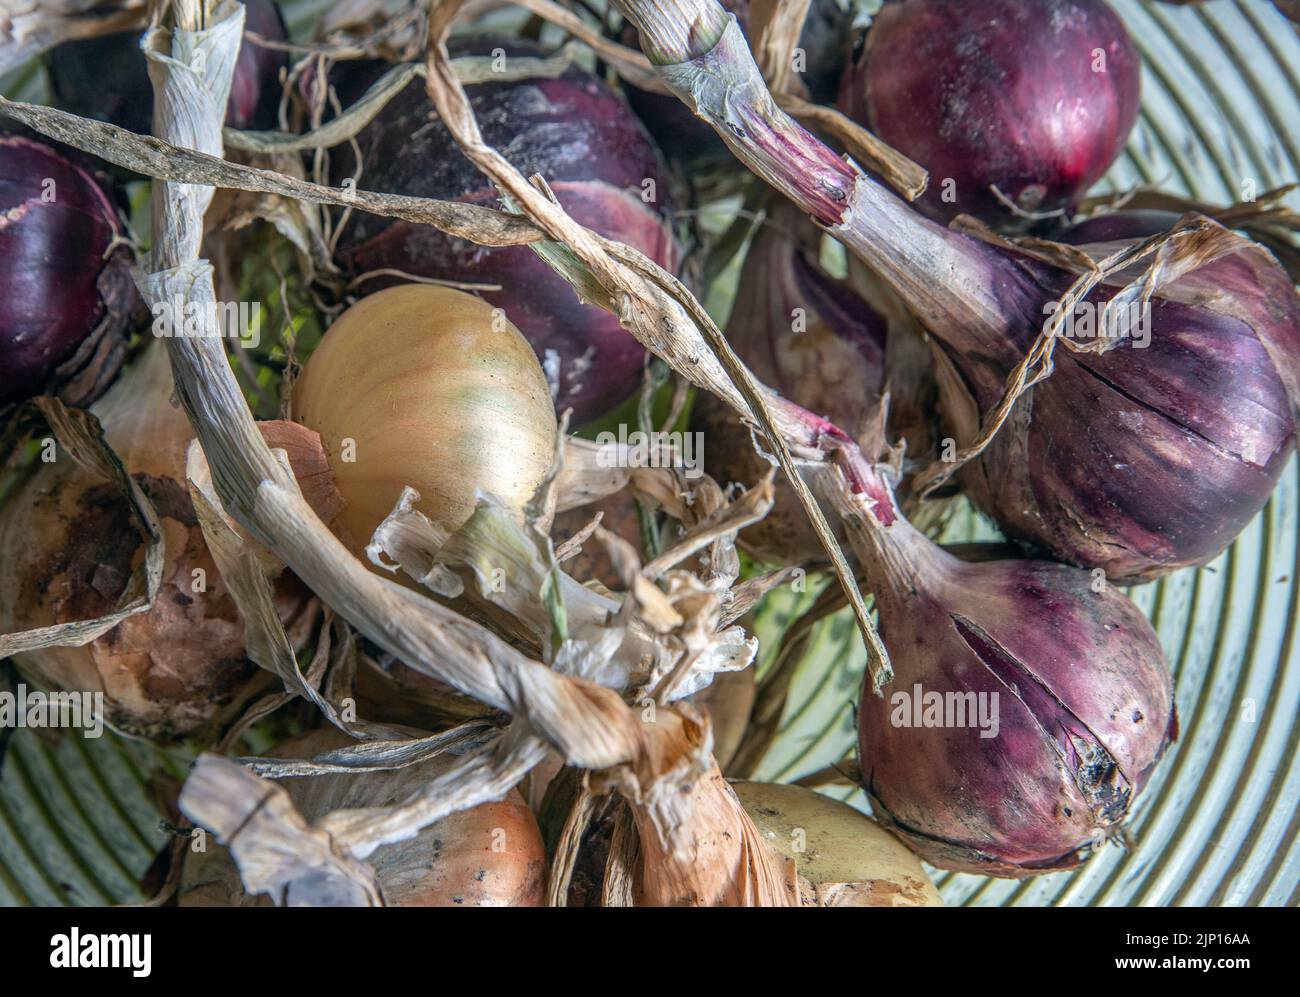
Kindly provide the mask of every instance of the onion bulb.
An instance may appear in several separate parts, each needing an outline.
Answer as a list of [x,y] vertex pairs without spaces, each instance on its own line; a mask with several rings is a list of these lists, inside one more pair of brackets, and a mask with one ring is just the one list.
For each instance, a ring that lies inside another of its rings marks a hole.
[[109,192],[109,181],[64,150],[27,136],[0,131],[0,407],[53,390],[71,404],[88,404],[105,389],[121,363],[131,311],[139,302],[130,274],[131,253],[121,240],[126,233]]
[[[545,904],[546,854],[537,821],[517,790],[511,790],[505,799],[454,813],[422,829],[413,838],[380,847],[365,859],[373,868],[387,907],[537,907]],[[304,819],[313,823],[335,810],[393,806],[402,802],[454,763],[450,756],[438,756],[427,761],[395,770],[294,777],[279,781]],[[224,847],[209,844],[206,851],[187,855],[183,871],[180,906],[273,906],[273,900],[265,895],[250,896],[242,889],[237,868]],[[331,727],[281,745],[271,754],[281,758],[306,758],[353,743]]]
[[[676,266],[677,250],[667,218],[671,191],[656,148],[628,106],[603,80],[573,64],[560,74],[531,73],[530,67],[554,54],[517,38],[453,39],[453,56],[476,56],[506,71],[464,87],[486,143],[499,150],[526,175],[540,173],[559,202],[576,222],[637,249],[670,271]],[[483,298],[504,310],[533,347],[545,368],[557,413],[572,408],[575,425],[601,415],[631,395],[640,386],[646,351],[608,310],[579,301],[572,288],[528,246],[489,248],[449,236],[432,227],[356,212],[341,231],[337,252],[344,269],[355,277],[374,272],[362,285],[367,292],[395,279],[380,272],[396,270],[421,277],[499,285],[499,290],[484,289]],[[464,155],[438,118],[423,81],[416,78],[356,137],[362,160],[361,182],[370,189],[495,207],[500,193]],[[332,162],[332,180],[339,184],[356,173],[357,165],[345,145]]]
[[[137,31],[125,31],[66,42],[54,48],[45,57],[57,106],[80,116],[109,122],[140,134],[151,134],[153,93],[141,47],[142,35]],[[278,4],[268,0],[243,0],[245,37],[238,51],[224,123],[236,129],[270,129],[276,126],[281,91],[278,74],[286,62],[285,53],[256,43],[246,35],[250,31],[273,41],[286,42],[289,37]]]
[[[46,647],[13,656],[21,671],[39,684],[69,691],[103,692],[105,721],[120,730],[164,740],[209,735],[241,706],[266,676],[245,655],[243,622],[206,546],[186,484],[186,456],[193,433],[184,411],[171,404],[172,383],[164,344],[154,341],[94,407],[109,444],[155,506],[164,534],[165,558],[160,589],[150,608],[129,617],[87,645]],[[0,509],[0,634],[101,617],[114,609],[145,549],[142,535],[118,486],[81,468],[72,457],[56,447],[54,462],[42,465]],[[301,641],[310,625],[309,593],[287,573],[276,584],[277,608],[293,639]]]
[[855,808],[799,786],[735,781],[732,787],[767,843],[796,863],[799,874],[814,894],[810,899],[819,906],[943,906],[942,901],[917,857],[890,833]]
[[840,107],[931,172],[930,187],[916,205],[932,217],[945,222],[959,213],[972,214],[993,225],[1015,222],[1013,211],[992,191],[993,186],[1022,213],[1047,213],[1073,205],[1104,173],[1122,149],[1137,117],[1140,83],[1140,61],[1123,23],[1103,0],[896,0],[881,9],[841,83]]
[[499,309],[467,293],[431,285],[410,284],[386,289],[362,299],[338,317],[306,364],[293,391],[293,419],[318,433],[337,487],[346,504],[337,521],[346,542],[363,548],[409,484],[421,494],[417,508],[445,529],[456,530],[474,510],[477,492],[487,492],[521,511],[551,467],[558,431],[545,376],[529,344]]
[[[753,239],[744,261],[735,304],[725,329],[729,343],[759,379],[793,402],[833,423],[855,438],[866,430],[878,409],[885,372],[886,320],[844,282],[833,278],[817,264],[816,255],[821,234],[793,205],[776,203]],[[705,471],[722,485],[759,481],[770,465],[754,449],[753,435],[728,405],[710,394],[700,394],[692,414],[693,427],[704,434]],[[791,486],[781,475],[777,480],[774,506],[766,517],[742,531],[738,537],[747,550],[764,561],[785,565],[822,561],[826,554]]]

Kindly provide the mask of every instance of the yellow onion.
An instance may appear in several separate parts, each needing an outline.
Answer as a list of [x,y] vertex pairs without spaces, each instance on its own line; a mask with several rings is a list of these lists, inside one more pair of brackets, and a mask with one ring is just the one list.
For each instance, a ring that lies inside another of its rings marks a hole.
[[[204,542],[186,484],[186,456],[193,434],[185,412],[171,403],[172,383],[165,348],[156,341],[94,407],[108,442],[156,508],[164,537],[165,557],[160,590],[149,609],[129,617],[90,643],[79,647],[49,647],[14,655],[19,668],[37,684],[71,691],[104,693],[105,720],[118,729],[161,739],[207,734],[237,710],[265,676],[245,656],[243,623]],[[143,560],[146,545],[118,486],[85,470],[61,448],[0,509],[0,634],[102,617],[113,611],[135,568]],[[293,638],[301,639],[310,625],[309,592],[290,575],[277,582],[277,607]]]
[[[382,846],[368,857],[387,906],[434,907],[544,906],[547,867],[544,846],[535,817],[517,790],[512,790],[503,801],[483,804],[451,815],[427,827],[408,840]],[[332,811],[347,808],[387,807],[401,802],[453,764],[451,756],[441,756],[397,770],[295,777],[279,780],[304,818],[314,823]],[[184,864],[180,906],[273,906],[273,900],[265,895],[249,896],[243,889],[235,865],[226,849],[209,841],[206,850],[188,855]],[[307,758],[352,742],[331,727],[281,745],[273,754],[283,758]]]
[[293,390],[294,419],[318,433],[338,489],[346,503],[338,521],[344,540],[363,547],[408,484],[421,494],[417,508],[447,530],[457,529],[473,511],[478,491],[492,494],[521,510],[550,468],[558,429],[544,373],[529,344],[500,310],[469,294],[437,286],[410,284],[384,290],[360,300],[336,320],[306,365]]
[[795,861],[805,890],[812,890],[813,896],[804,898],[805,905],[830,906],[942,906],[942,900],[917,859],[900,841],[858,810],[800,786],[737,781],[732,787],[765,840],[779,852]]

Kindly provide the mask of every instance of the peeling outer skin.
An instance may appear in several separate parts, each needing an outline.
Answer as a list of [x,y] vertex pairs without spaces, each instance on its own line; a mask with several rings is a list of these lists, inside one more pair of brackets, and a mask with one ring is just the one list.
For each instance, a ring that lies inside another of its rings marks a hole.
[[[1139,610],[1115,588],[1093,593],[1087,572],[1042,561],[1007,561],[967,564],[933,549],[915,569],[927,580],[941,579],[937,591],[878,586],[882,635],[896,670],[896,679],[884,698],[863,694],[859,708],[860,754],[864,785],[874,798],[876,815],[891,824],[924,858],[945,868],[1015,877],[1078,864],[1089,846],[1118,832],[1132,801],[1176,730],[1171,680],[1154,631]],[[998,695],[998,736],[981,737],[979,727],[894,726],[895,709],[912,718],[916,684],[925,692]]]
[[[1264,322],[1225,310],[1229,301],[1240,303],[1250,282],[1287,280],[1275,267],[1261,266],[1257,252],[1239,252],[1216,261],[1177,281],[1178,301],[1161,296],[1151,302],[1151,340],[1147,349],[1134,349],[1127,339],[1101,355],[1076,353],[1057,347],[1053,374],[1019,400],[1011,416],[974,467],[963,468],[963,478],[977,504],[995,517],[1011,536],[1084,566],[1101,568],[1116,584],[1148,580],[1180,567],[1207,563],[1223,551],[1258,513],[1272,493],[1295,446],[1294,385],[1300,353],[1300,310],[1274,315],[1263,336]],[[1008,356],[987,363],[949,351],[981,409],[987,413],[1000,399]],[[1251,295],[1265,307],[1293,291],[1278,284],[1265,296]]]
[[[504,800],[485,803],[446,817],[406,840],[386,845],[367,856],[387,906],[405,907],[498,906],[529,907],[544,906],[547,858],[536,820],[516,790],[511,790]],[[384,807],[398,804],[431,778],[447,770],[452,756],[439,756],[411,766],[385,771],[307,776],[279,780],[301,815],[309,822],[318,822],[332,811],[344,808]],[[270,897],[245,893],[238,870],[224,846],[186,857],[180,906],[275,906]],[[333,729],[323,729],[277,747],[274,757],[306,758],[353,743]]]
[[671,91],[698,115],[711,124],[733,150],[746,152],[740,158],[762,179],[800,204],[812,201],[814,218],[825,226],[839,225],[844,219],[856,181],[856,171],[817,140],[776,105],[749,52],[748,45],[734,15],[728,14],[728,25],[711,51],[689,62],[658,66],[660,75]]
[[799,906],[799,882],[794,863],[769,846],[718,769],[712,753],[712,737],[707,719],[685,704],[678,704],[672,712],[663,710],[655,724],[647,725],[646,749],[634,763],[591,775],[593,789],[617,789],[628,801],[640,841],[640,863],[636,872],[635,899],[636,906]]

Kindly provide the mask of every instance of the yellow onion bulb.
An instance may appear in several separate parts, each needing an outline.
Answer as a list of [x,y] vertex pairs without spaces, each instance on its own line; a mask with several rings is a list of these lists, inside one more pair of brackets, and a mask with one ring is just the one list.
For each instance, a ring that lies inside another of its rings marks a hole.
[[346,503],[337,523],[347,542],[363,548],[409,484],[421,494],[417,509],[448,530],[457,529],[474,510],[478,491],[491,494],[521,510],[545,476],[553,458],[557,432],[554,410],[544,373],[530,345],[502,312],[470,294],[440,286],[413,284],[383,290],[360,300],[337,319],[308,361],[293,390],[293,418],[319,434],[338,489]]
[[941,898],[917,858],[903,843],[859,810],[803,787],[753,782],[735,782],[731,786],[766,841],[780,853],[794,860],[801,878],[812,893],[804,902],[820,906],[942,906]]

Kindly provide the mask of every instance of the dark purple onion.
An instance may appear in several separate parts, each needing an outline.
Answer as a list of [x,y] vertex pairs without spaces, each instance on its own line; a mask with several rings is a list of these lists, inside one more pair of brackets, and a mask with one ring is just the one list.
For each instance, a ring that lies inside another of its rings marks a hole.
[[[1171,679],[1154,630],[1140,611],[1115,587],[1094,585],[1089,572],[1040,560],[961,562],[915,531],[895,510],[893,521],[872,532],[866,568],[878,608],[881,634],[892,660],[896,678],[880,698],[865,687],[859,708],[860,764],[875,816],[891,827],[921,856],[939,867],[1017,878],[1079,864],[1098,841],[1115,837],[1149,775],[1177,730]],[[953,706],[951,713],[924,713],[935,702]]]
[[[1103,0],[891,0],[874,19],[865,42],[843,77],[839,101],[842,109],[931,172],[930,186],[917,207],[944,222],[963,212],[996,226],[1016,221],[990,189],[991,184],[1026,213],[1041,213],[1069,207],[1104,173],[1122,149],[1137,116],[1141,65],[1125,26]],[[1094,51],[1105,52],[1105,72],[1094,72]]]
[[[1272,259],[1263,253],[1237,253],[1197,269],[1150,303],[1148,347],[1137,348],[1138,339],[1126,338],[1100,356],[1056,348],[1054,372],[1017,404],[1017,410],[965,478],[972,497],[1010,536],[1047,549],[1062,560],[1102,569],[1115,581],[1143,581],[1177,568],[1206,563],[1227,547],[1267,502],[1294,447],[1297,362],[1300,357],[1300,313],[1293,285]],[[992,334],[973,323],[933,330],[985,416],[999,403],[1010,368],[1022,358],[1044,322],[1042,305],[1063,293],[1070,280],[1057,272],[993,253],[988,278],[1004,280],[1007,328]],[[1110,299],[1113,288],[1089,297],[1090,304]]]
[[[46,58],[57,106],[80,116],[106,121],[140,134],[152,132],[153,91],[140,47],[141,32],[121,32],[87,39],[67,42],[51,50]],[[227,109],[226,124],[237,129],[269,130],[276,127],[280,95],[279,70],[288,63],[284,52],[260,46],[245,38],[236,63]],[[275,41],[285,41],[289,37],[278,5],[270,0],[245,0],[245,29]]]
[[[670,270],[676,265],[676,248],[665,216],[670,192],[655,147],[627,106],[600,80],[575,66],[559,77],[470,85],[466,89],[485,139],[527,175],[539,172],[572,217],[602,234],[631,245]],[[557,411],[573,408],[575,424],[600,415],[633,393],[640,383],[645,351],[607,310],[581,303],[567,283],[527,247],[488,248],[447,236],[434,228],[358,213],[350,221],[339,243],[339,259],[353,276],[390,267],[417,276],[501,285],[501,292],[482,292],[482,297],[502,309],[533,345],[554,388]],[[421,80],[416,79],[358,137],[364,164],[361,183],[367,189],[496,206],[499,195],[484,176],[464,157],[434,111]],[[513,39],[475,42],[472,51],[482,53],[498,46],[510,57],[546,55],[542,50]],[[340,149],[334,160],[333,182],[340,183],[355,170],[350,156]],[[390,278],[367,280],[362,289],[371,292],[396,281]],[[642,199],[644,181],[654,181],[654,203]]]
[[138,302],[130,272],[131,253],[124,244],[108,252],[123,230],[105,178],[97,176],[74,157],[43,142],[22,135],[0,132],[0,406],[53,390],[72,404],[87,404],[105,388],[121,362],[131,312]]
[[[857,438],[867,427],[880,405],[887,323],[843,282],[828,276],[815,261],[820,233],[788,201],[778,203],[755,235],[746,257],[726,335],[733,348],[757,377],[788,400],[818,414]],[[694,428],[704,434],[705,471],[724,486],[733,481],[748,485],[760,479],[769,466],[754,450],[750,430],[738,421],[730,407],[710,394],[699,395],[692,416]],[[775,505],[767,517],[742,532],[741,539],[754,555],[775,563],[789,564],[823,560],[824,551],[788,483],[778,476]]]

